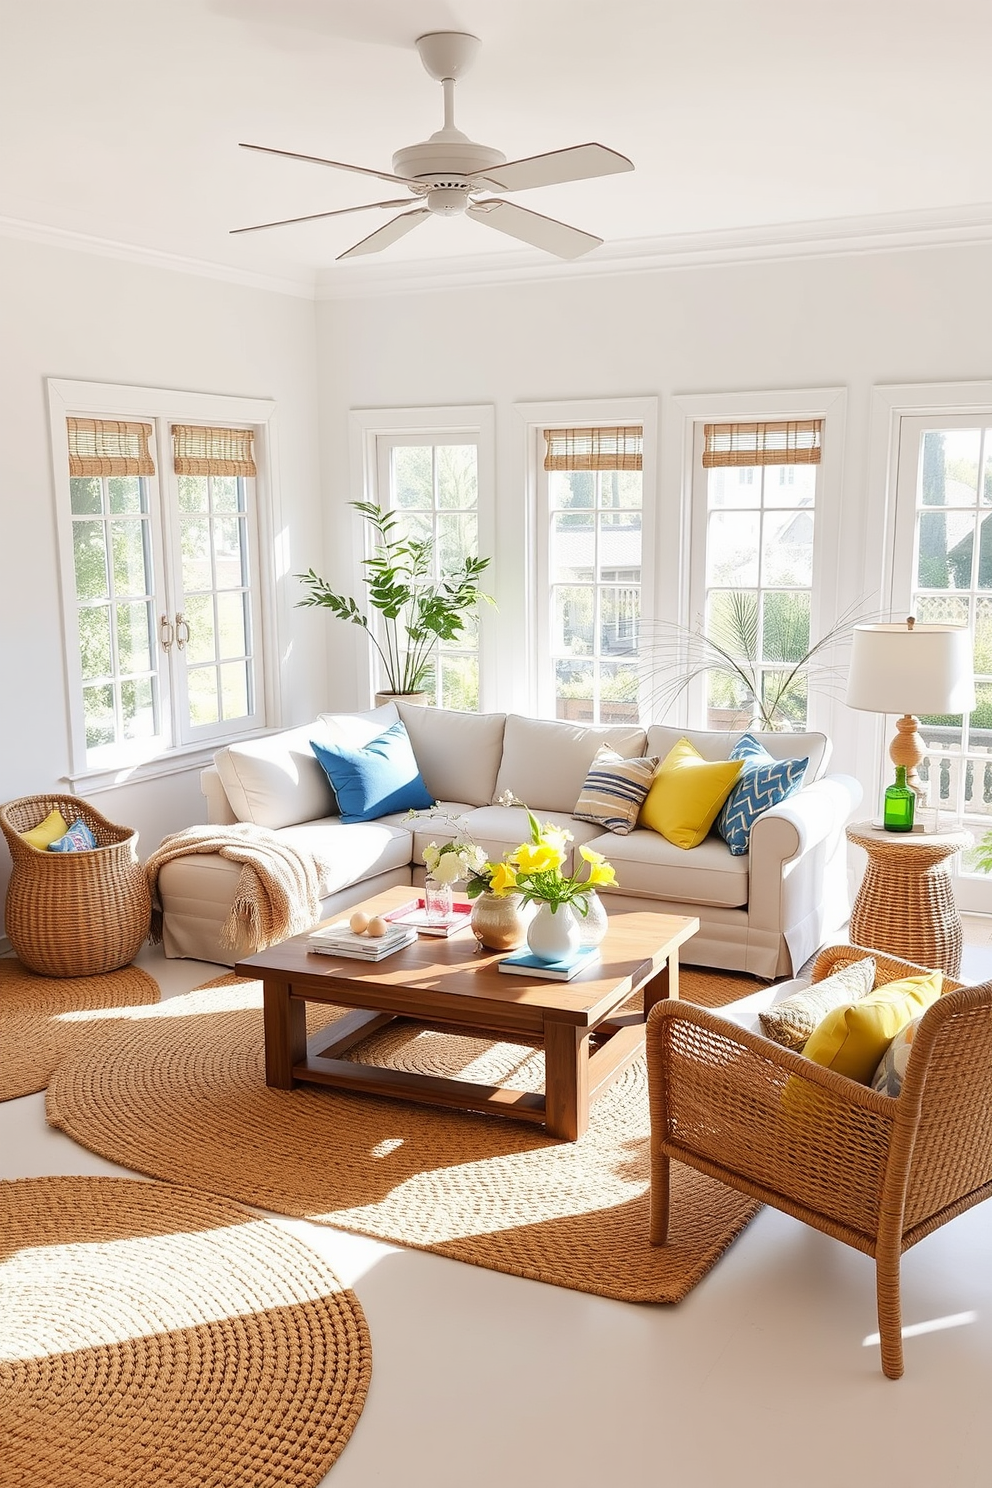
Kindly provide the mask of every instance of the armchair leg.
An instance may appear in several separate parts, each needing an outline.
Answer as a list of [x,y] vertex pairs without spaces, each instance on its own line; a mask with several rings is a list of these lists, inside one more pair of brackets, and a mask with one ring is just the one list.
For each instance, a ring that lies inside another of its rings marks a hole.
[[667,1241],[670,1213],[670,1159],[662,1154],[653,1154],[651,1164],[649,1238],[651,1245],[662,1245]]
[[904,1369],[901,1317],[900,1271],[901,1255],[900,1250],[887,1247],[878,1249],[876,1256],[876,1276],[877,1310],[880,1339],[881,1364],[884,1374],[891,1379],[897,1379],[902,1376]]

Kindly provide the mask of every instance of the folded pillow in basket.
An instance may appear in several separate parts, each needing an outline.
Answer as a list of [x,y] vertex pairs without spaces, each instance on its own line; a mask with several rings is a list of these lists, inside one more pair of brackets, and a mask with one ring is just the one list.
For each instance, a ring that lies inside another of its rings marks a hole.
[[435,804],[421,776],[407,731],[402,721],[398,721],[363,747],[355,748],[311,739],[310,745],[336,793],[342,824],[371,821],[394,812],[426,809]]
[[802,785],[810,759],[775,759],[750,733],[745,733],[732,748],[729,758],[743,760],[742,771],[721,809],[715,825],[719,834],[727,843],[732,856],[745,855],[749,850],[751,831],[756,820],[771,807],[779,804]]
[[600,825],[617,835],[628,835],[635,826],[640,808],[647,794],[660,761],[658,757],[624,758],[607,744],[598,749],[585,780],[580,796],[572,813],[574,818]]
[[28,831],[19,834],[25,842],[40,851],[46,850],[50,843],[63,836],[68,831],[68,826],[59,810],[55,807],[40,824]]
[[97,839],[91,830],[81,818],[76,818],[64,835],[48,844],[47,850],[51,852],[74,852],[91,850],[97,847]]

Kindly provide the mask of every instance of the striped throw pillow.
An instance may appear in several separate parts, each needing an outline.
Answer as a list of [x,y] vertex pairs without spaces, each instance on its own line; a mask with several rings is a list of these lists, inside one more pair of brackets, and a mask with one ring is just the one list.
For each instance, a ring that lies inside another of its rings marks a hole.
[[578,801],[572,813],[574,818],[599,825],[616,834],[626,835],[634,828],[641,805],[645,799],[660,761],[660,757],[624,758],[605,745],[599,748],[587,775]]

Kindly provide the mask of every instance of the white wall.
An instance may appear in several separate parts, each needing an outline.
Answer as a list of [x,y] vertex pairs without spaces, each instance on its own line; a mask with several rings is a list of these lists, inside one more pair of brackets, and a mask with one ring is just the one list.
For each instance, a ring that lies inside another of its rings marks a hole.
[[[648,395],[660,399],[657,566],[660,577],[657,618],[677,618],[664,607],[678,591],[682,418],[674,402],[678,395],[823,387],[847,388],[846,448],[838,549],[828,556],[837,574],[837,611],[879,592],[881,554],[866,548],[868,510],[884,493],[867,489],[872,387],[879,383],[988,379],[992,367],[992,247],[967,245],[650,271],[636,275],[462,289],[333,301],[319,305],[324,479],[331,523],[350,519],[340,508],[348,493],[348,408],[490,402],[496,409],[498,543],[493,581],[500,604],[499,644],[522,647],[521,616],[528,580],[523,564],[523,502],[520,401]],[[826,710],[835,744],[833,766],[859,775],[872,802],[878,778],[877,724],[835,702]],[[340,626],[333,639],[346,677],[354,643]]]
[[[314,308],[311,301],[82,253],[0,238],[0,664],[0,800],[67,788],[60,781],[70,767],[51,456],[45,378],[57,377],[272,398],[278,403],[280,468],[275,474],[288,538],[288,575],[279,582],[286,595],[281,673],[284,720],[298,723],[325,707],[325,635],[308,611],[295,610],[293,571],[308,567],[324,546],[318,468]],[[125,786],[90,797],[95,807],[113,820],[139,829],[142,857],[168,832],[204,817],[196,770],[143,785]],[[10,870],[5,847],[0,850],[0,904]]]

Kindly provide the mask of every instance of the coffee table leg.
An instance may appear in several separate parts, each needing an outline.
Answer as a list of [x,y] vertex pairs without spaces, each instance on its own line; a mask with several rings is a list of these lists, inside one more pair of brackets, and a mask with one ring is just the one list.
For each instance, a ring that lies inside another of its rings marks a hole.
[[548,1135],[571,1141],[577,1140],[587,1129],[589,1117],[589,1033],[571,1024],[549,1020],[545,1024],[545,1124]]
[[679,972],[678,949],[669,954],[665,967],[660,971],[644,986],[643,995],[644,1019],[646,1020],[652,1008],[657,1002],[667,999],[679,999]]
[[267,1086],[290,1090],[296,1082],[292,1073],[294,1065],[305,1060],[307,1051],[306,1036],[306,1006],[304,1001],[290,998],[290,983],[265,979],[263,983],[263,1012],[266,1082]]

